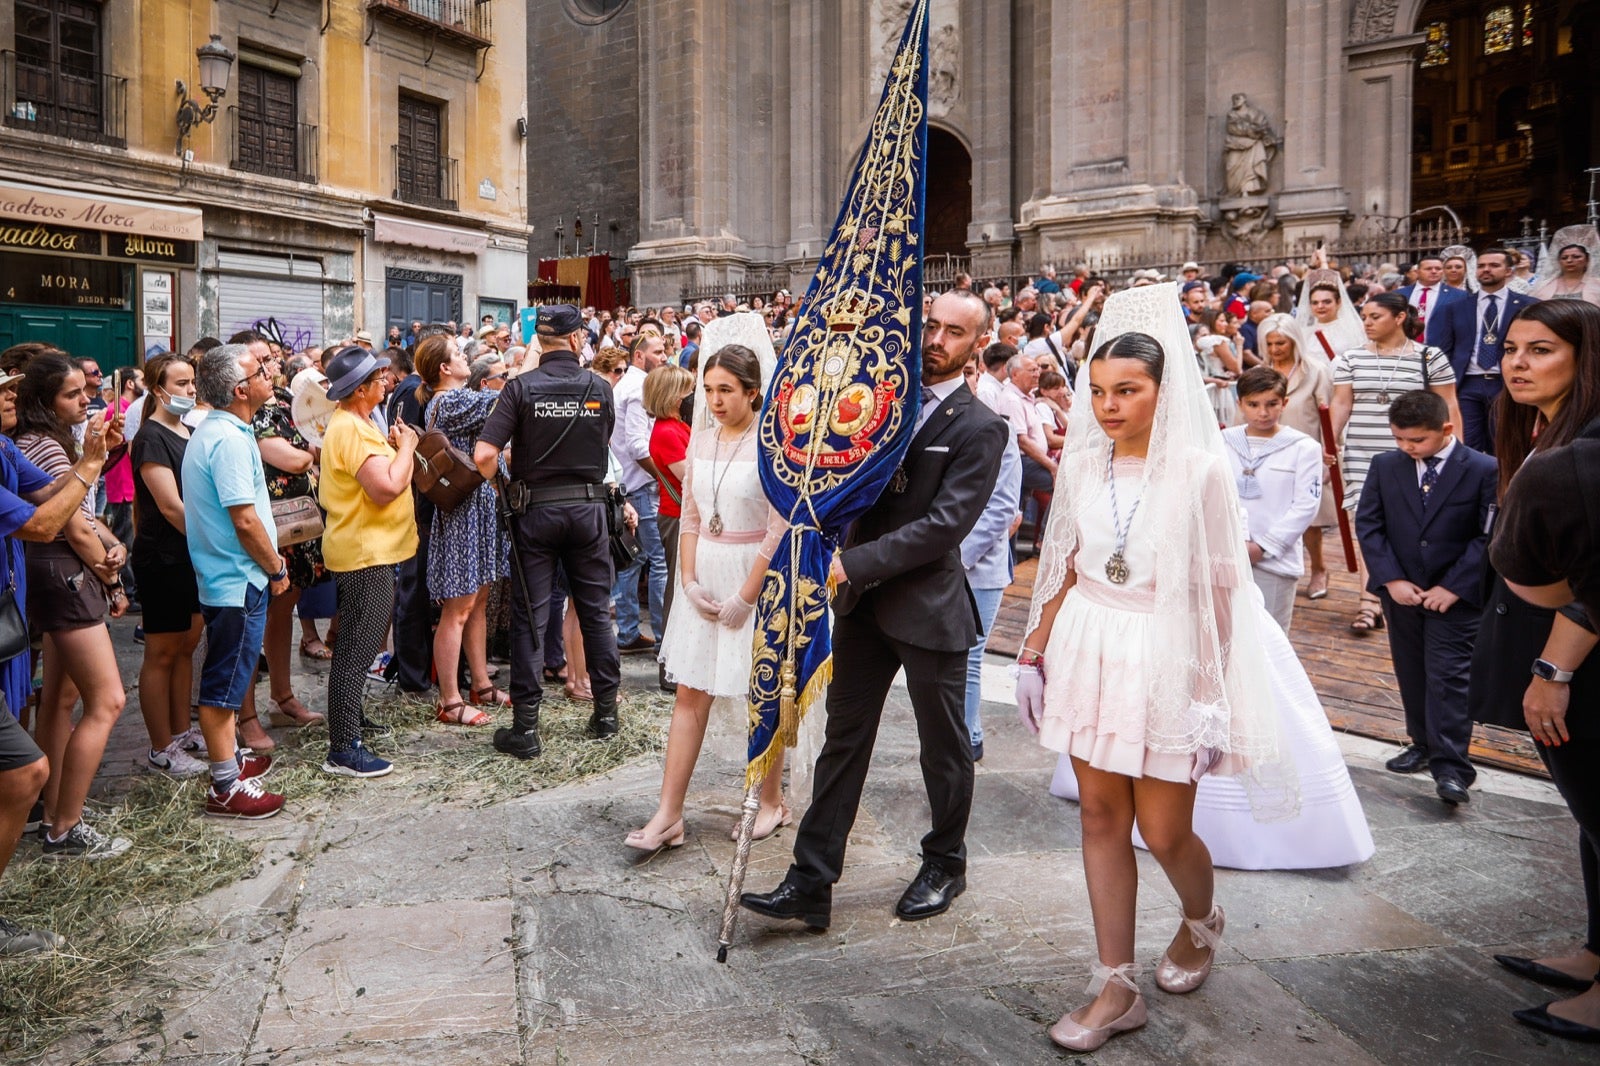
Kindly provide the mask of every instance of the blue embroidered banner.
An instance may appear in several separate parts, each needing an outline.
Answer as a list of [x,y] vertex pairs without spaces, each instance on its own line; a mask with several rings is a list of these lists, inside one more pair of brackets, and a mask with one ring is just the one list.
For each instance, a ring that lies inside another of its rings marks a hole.
[[894,57],[874,118],[832,232],[770,382],[760,418],[760,478],[769,501],[790,520],[790,529],[774,554],[757,606],[749,712],[748,781],[756,782],[796,739],[798,724],[831,676],[828,570],[835,547],[850,523],[875,502],[901,461],[913,435],[920,401],[920,347],[927,117],[928,0],[916,0]]

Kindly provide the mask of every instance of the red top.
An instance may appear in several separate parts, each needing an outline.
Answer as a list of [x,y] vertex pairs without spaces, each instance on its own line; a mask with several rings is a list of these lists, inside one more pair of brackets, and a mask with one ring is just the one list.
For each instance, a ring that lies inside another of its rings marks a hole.
[[649,457],[673,491],[670,495],[665,484],[660,487],[659,515],[663,517],[680,518],[681,514],[680,502],[682,493],[682,481],[671,473],[669,464],[682,462],[686,459],[691,431],[689,425],[677,419],[656,419],[649,441]]

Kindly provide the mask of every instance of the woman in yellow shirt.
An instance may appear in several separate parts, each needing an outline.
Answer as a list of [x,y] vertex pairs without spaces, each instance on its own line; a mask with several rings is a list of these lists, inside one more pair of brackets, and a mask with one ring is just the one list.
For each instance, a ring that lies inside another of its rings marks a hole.
[[386,439],[370,418],[384,397],[383,372],[391,360],[356,345],[339,350],[325,365],[329,398],[339,404],[323,437],[320,499],[326,514],[323,548],[325,568],[335,575],[340,634],[330,667],[327,714],[330,750],[322,769],[329,774],[364,778],[381,776],[392,771],[392,764],[372,754],[362,743],[362,730],[367,724],[361,709],[367,670],[383,643],[393,613],[396,565],[412,557],[419,547],[410,485],[418,434],[403,421],[390,429]]

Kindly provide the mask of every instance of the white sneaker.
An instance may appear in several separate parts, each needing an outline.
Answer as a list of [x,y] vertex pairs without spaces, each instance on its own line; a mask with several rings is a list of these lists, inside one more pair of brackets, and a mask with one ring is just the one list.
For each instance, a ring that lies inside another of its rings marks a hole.
[[159,751],[152,750],[147,753],[147,763],[151,768],[175,778],[187,778],[209,773],[209,765],[190,755],[181,745],[180,740],[175,739],[165,748]]
[[203,757],[207,754],[207,745],[202,731],[196,726],[192,726],[184,732],[175,736],[174,743],[182,750]]

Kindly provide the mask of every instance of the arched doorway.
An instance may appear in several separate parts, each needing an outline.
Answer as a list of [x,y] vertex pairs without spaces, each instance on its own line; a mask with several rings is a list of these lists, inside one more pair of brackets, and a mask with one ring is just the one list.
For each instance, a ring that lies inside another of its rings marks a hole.
[[1421,6],[1415,29],[1424,42],[1417,58],[1413,88],[1412,206],[1418,208],[1445,203],[1460,215],[1476,243],[1515,238],[1523,231],[1523,218],[1548,221],[1553,228],[1583,220],[1588,190],[1586,168],[1597,164],[1600,81],[1593,58],[1600,41],[1600,11],[1586,0],[1541,0],[1507,3],[1502,0],[1429,0]]
[[972,218],[972,160],[970,154],[958,137],[943,128],[929,127],[926,193],[925,247],[927,255],[966,256],[968,228]]

